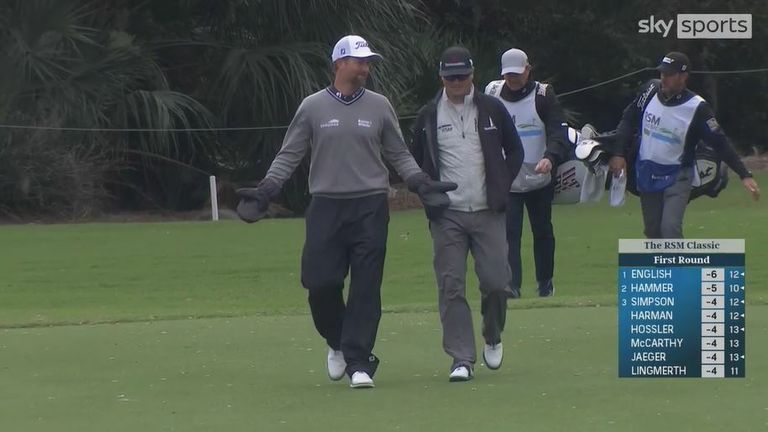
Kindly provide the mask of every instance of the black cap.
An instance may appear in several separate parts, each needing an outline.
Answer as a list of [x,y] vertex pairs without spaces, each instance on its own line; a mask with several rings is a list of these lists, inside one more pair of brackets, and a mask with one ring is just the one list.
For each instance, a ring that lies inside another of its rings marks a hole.
[[689,72],[690,66],[690,60],[684,53],[678,52],[670,52],[664,56],[660,63],[656,68],[659,71],[665,73],[674,73]]
[[466,75],[473,73],[474,69],[473,62],[470,52],[466,48],[455,46],[447,49],[443,52],[440,60],[439,75],[441,76]]

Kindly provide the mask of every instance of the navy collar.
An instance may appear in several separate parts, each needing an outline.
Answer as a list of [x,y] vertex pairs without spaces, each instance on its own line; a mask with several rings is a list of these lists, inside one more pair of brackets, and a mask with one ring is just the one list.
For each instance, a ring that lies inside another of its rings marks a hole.
[[692,98],[696,95],[695,93],[686,88],[679,93],[669,98],[665,98],[661,91],[660,85],[659,89],[657,94],[658,98],[662,105],[667,106],[675,106],[680,105],[686,102]]
[[342,94],[341,92],[332,85],[331,85],[326,88],[327,92],[337,100],[345,105],[349,105],[361,98],[365,91],[365,87],[362,87],[357,90],[351,95],[347,96]]

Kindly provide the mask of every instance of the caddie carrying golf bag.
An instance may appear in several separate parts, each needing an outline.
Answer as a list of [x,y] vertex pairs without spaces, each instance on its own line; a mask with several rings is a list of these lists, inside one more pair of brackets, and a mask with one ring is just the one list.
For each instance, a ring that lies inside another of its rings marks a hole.
[[[715,198],[728,184],[728,169],[714,149],[705,142],[699,141],[696,146],[694,158],[694,166],[695,170],[692,189],[689,197],[689,201],[705,195]],[[627,181],[627,190],[635,195],[639,195],[636,182],[635,166],[640,144],[639,136],[634,136],[628,149],[624,150],[628,172]],[[650,80],[645,86],[644,95],[646,95],[642,110],[646,107],[660,87],[660,80]],[[615,131],[600,135],[608,137],[611,135],[615,136]],[[600,136],[593,139],[601,140]],[[612,143],[610,148],[614,148]]]

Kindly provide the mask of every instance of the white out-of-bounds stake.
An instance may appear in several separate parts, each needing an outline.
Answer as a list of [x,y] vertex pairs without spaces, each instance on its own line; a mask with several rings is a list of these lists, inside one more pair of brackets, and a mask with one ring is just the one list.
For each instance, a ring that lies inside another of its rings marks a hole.
[[212,221],[219,221],[219,214],[217,198],[217,194],[216,177],[211,175],[209,178],[210,188],[211,201],[211,205]]

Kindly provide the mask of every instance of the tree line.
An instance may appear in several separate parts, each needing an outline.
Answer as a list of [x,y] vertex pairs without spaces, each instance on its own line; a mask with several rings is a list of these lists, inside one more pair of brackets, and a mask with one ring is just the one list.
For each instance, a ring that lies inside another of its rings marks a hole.
[[[413,113],[438,91],[437,60],[442,49],[458,43],[471,49],[476,63],[475,82],[479,88],[498,77],[500,53],[513,46],[528,52],[536,79],[550,82],[560,95],[655,65],[665,52],[678,49],[690,55],[696,71],[733,71],[768,67],[765,2],[741,0],[727,2],[679,0],[660,2],[655,6],[646,1],[462,0],[153,0],[0,0],[0,217],[19,217],[42,214],[75,219],[112,211],[159,209],[181,211],[200,208],[208,203],[208,175],[216,175],[226,187],[262,178],[281,142],[285,128],[303,97],[329,84],[332,77],[329,57],[332,46],[341,35],[362,34],[386,60],[375,66],[369,87],[388,96],[403,120],[402,126],[407,135]],[[766,149],[768,73],[709,74],[693,74],[689,85],[712,103],[722,124],[742,154]],[[638,33],[638,21],[650,17],[669,19],[680,13],[752,13],[752,40],[678,40],[672,35]],[[640,83],[655,76],[654,71],[643,71],[591,89],[562,96],[561,101],[574,127],[590,121],[601,130],[612,129]],[[305,165],[284,188],[284,204],[300,213],[308,201]]]

